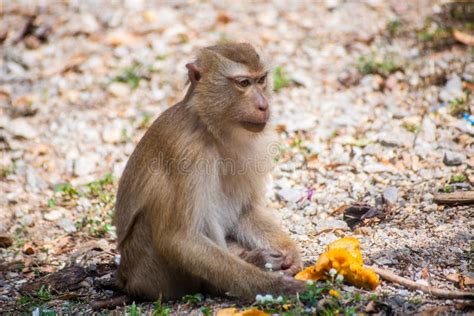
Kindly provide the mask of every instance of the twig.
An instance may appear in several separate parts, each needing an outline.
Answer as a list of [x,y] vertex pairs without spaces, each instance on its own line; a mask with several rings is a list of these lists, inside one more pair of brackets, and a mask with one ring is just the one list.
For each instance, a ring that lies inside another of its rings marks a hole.
[[454,299],[474,299],[474,292],[468,292],[456,290],[446,290],[424,285],[420,284],[408,279],[402,277],[390,271],[373,266],[369,266],[369,268],[373,269],[382,279],[398,284],[402,285],[410,289],[415,290],[419,290],[423,292],[427,293],[433,296],[441,298]]
[[118,306],[122,306],[126,305],[131,301],[129,297],[125,295],[120,296],[107,299],[103,300],[99,300],[91,302],[91,306],[94,311],[97,311],[103,309],[112,309]]
[[434,196],[434,202],[438,204],[455,205],[461,205],[474,204],[474,191],[458,191],[460,192],[444,193],[439,193]]

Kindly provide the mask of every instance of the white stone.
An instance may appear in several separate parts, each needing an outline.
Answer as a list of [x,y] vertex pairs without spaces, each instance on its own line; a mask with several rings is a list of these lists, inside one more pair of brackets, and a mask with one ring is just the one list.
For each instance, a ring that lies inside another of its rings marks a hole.
[[125,97],[129,96],[131,92],[131,88],[127,83],[119,82],[113,82],[108,86],[108,90],[113,96],[118,97]]
[[60,210],[53,210],[49,212],[44,214],[43,216],[46,220],[51,221],[55,221],[59,219],[63,216],[63,212]]
[[464,98],[464,95],[462,87],[462,82],[459,76],[455,75],[450,79],[449,79],[445,86],[440,93],[440,97],[442,101],[448,102],[455,99],[460,98]]
[[99,156],[95,154],[88,154],[84,156],[81,156],[75,160],[74,165],[74,172],[73,170],[74,175],[78,176],[82,176],[90,174],[94,172],[96,168],[96,166],[99,160]]
[[317,234],[330,231],[339,229],[342,230],[349,230],[349,228],[346,222],[342,220],[330,219],[326,219],[328,220],[317,220],[313,221],[316,225],[315,230]]
[[65,232],[69,233],[76,232],[76,228],[74,223],[72,220],[65,218],[63,218],[58,221],[58,224]]
[[38,137],[38,133],[25,119],[21,118],[17,118],[17,119],[12,120],[6,127],[9,132],[15,136],[21,138],[28,139],[32,139]]

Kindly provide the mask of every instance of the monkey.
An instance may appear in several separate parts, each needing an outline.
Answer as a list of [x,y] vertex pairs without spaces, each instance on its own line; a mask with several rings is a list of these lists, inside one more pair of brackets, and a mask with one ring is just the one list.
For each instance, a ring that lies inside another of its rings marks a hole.
[[136,146],[127,163],[120,180],[116,200],[114,222],[116,226],[118,248],[121,258],[116,276],[119,286],[130,296],[153,300],[160,298],[164,300],[176,299],[191,293],[208,293],[212,295],[228,295],[251,299],[260,293],[271,294],[294,294],[305,290],[305,283],[291,277],[302,269],[301,249],[283,230],[265,207],[265,186],[272,162],[268,149],[275,136],[270,126],[271,74],[268,64],[252,45],[247,43],[227,43],[199,49],[195,61],[186,64],[189,85],[183,100],[165,110],[153,123]]

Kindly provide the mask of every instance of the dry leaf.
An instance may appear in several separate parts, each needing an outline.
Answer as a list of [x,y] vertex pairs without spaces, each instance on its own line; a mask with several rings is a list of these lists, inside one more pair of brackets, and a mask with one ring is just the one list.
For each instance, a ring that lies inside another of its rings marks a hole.
[[454,30],[453,33],[454,38],[458,41],[466,45],[470,46],[474,46],[474,35],[469,34],[462,32],[458,30]]
[[360,248],[360,240],[350,237],[346,237],[335,241],[328,245],[328,251],[322,254],[314,265],[305,269],[296,275],[295,278],[301,280],[313,280],[315,281],[328,278],[328,274],[331,269],[335,269],[337,273],[343,276],[345,280],[354,285],[366,289],[375,289],[380,283],[379,277],[373,270],[363,267],[363,260]]
[[120,46],[125,45],[125,46],[134,44],[138,42],[139,38],[133,34],[124,30],[116,30],[114,31],[109,33],[106,38],[105,40],[109,45],[116,46]]
[[454,282],[459,284],[460,288],[462,288],[466,286],[474,286],[474,278],[457,273],[452,273],[454,274],[448,274],[446,277],[447,280]]
[[24,254],[29,255],[31,255],[35,253],[35,251],[33,245],[30,243],[28,243],[23,246],[23,250],[22,250]]
[[370,301],[367,305],[365,309],[365,312],[368,313],[372,313],[376,312],[377,308],[376,310],[376,305],[375,301]]
[[356,203],[346,207],[341,207],[335,211],[339,212],[342,210],[343,214],[343,218],[351,229],[354,229],[355,227],[363,222],[366,224],[365,222],[372,218],[376,217],[379,218],[383,217],[383,212],[377,208],[371,206],[367,204],[360,203]]
[[232,21],[232,19],[228,13],[223,11],[220,11],[218,14],[217,18],[217,22],[224,24],[227,24]]
[[426,267],[422,269],[421,274],[421,278],[425,280],[429,280],[430,279],[430,275],[428,267]]
[[9,236],[1,235],[0,236],[0,248],[7,248],[9,247],[13,244],[13,240]]
[[463,82],[463,87],[467,90],[468,90],[473,93],[474,93],[474,83],[467,82]]

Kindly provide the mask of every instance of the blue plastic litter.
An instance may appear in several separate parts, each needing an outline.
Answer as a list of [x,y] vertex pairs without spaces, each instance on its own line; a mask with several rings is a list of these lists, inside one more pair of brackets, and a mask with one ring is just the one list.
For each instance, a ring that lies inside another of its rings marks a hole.
[[473,126],[474,126],[474,115],[469,115],[468,113],[464,113],[463,116],[463,118],[467,121]]

